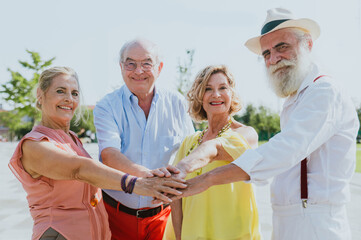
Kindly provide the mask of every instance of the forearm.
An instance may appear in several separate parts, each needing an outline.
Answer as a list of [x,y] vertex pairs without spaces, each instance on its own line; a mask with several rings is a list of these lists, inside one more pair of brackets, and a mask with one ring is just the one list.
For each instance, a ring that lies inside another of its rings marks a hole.
[[[25,169],[33,178],[43,176],[56,180],[77,180],[88,183],[94,186],[101,188],[117,190],[122,190],[121,185],[121,180],[125,173],[109,167],[95,160],[66,152],[56,147],[52,143],[45,141],[42,142],[28,141],[23,142],[23,155],[21,159]],[[172,178],[161,178],[156,177],[152,178],[138,178],[134,184],[133,193],[146,196],[151,196],[165,202],[170,202],[170,199],[162,193],[167,193],[173,195],[178,195],[181,193],[175,189],[181,189],[186,187],[181,180]],[[131,176],[126,179],[126,187],[132,178]]]
[[173,226],[176,239],[179,240],[181,239],[182,219],[183,219],[182,206],[182,198],[171,203],[171,207],[172,221]]
[[209,182],[210,186],[225,184],[241,181],[246,181],[250,180],[250,176],[244,171],[240,168],[234,164],[228,164],[223,166],[216,168],[211,171],[206,173],[206,181]]
[[[79,167],[75,168],[72,177],[73,179],[85,182],[94,186],[105,189],[122,190],[120,182],[122,177],[124,173],[93,160],[81,157],[76,157],[79,163]],[[131,177],[128,177],[128,182]]]
[[144,174],[150,171],[149,169],[141,165],[139,165],[135,163],[130,160],[123,154],[117,149],[113,148],[107,148],[102,151],[101,155],[103,163],[104,164],[110,167],[130,174],[135,176],[142,177],[146,177],[148,176]]
[[206,190],[211,186],[225,184],[240,181],[245,181],[250,179],[249,175],[236,165],[232,164],[228,164],[221,167],[212,170],[197,177],[187,180],[187,185],[188,185],[186,189],[182,190],[183,194],[179,196],[172,197],[173,200],[179,199],[181,197],[186,197],[198,194]]
[[185,173],[190,173],[196,170],[205,166],[210,162],[217,156],[219,147],[221,144],[217,139],[213,139],[202,144],[198,147],[186,157],[181,160],[177,165],[176,167],[182,171],[187,172]]
[[[80,167],[73,173],[73,179],[79,180],[104,189],[123,190],[121,187],[121,180],[125,173],[124,173],[93,160],[85,158],[80,158],[82,159],[78,159]],[[139,178],[135,181],[134,186],[133,193],[140,195],[149,196],[156,198],[163,202],[172,202],[165,194],[174,195],[178,195],[182,193],[175,189],[182,189],[187,186],[177,179],[169,178],[165,178],[153,177],[151,178]],[[126,178],[126,187],[132,178],[131,176]]]

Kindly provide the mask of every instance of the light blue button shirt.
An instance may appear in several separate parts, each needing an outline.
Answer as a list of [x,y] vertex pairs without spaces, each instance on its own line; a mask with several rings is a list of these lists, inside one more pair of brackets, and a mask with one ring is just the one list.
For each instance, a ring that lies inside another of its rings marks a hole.
[[[135,163],[151,169],[167,166],[171,157],[178,149],[183,139],[194,132],[193,124],[187,112],[187,106],[183,96],[176,92],[156,88],[147,120],[143,111],[138,104],[138,99],[125,85],[107,95],[98,102],[94,110],[94,121],[96,129],[99,147],[99,153],[106,148],[111,147],[119,149],[128,159]],[[112,197],[128,207],[137,209],[147,207],[156,207],[151,203],[152,197],[145,197],[134,194],[127,194],[121,191],[105,190]]]

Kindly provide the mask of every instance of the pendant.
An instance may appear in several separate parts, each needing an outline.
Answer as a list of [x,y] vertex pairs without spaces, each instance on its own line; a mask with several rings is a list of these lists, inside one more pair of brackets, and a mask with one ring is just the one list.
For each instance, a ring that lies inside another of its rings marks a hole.
[[97,199],[97,194],[93,195],[93,196],[90,202],[91,206],[96,207],[99,201],[98,197]]

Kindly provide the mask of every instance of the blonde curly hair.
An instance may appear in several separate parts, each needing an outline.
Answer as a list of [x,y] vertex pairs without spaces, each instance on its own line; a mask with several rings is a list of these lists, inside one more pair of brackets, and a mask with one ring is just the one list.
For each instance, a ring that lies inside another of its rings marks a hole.
[[207,85],[210,78],[213,74],[219,73],[223,73],[227,77],[231,92],[232,92],[232,100],[231,105],[229,111],[229,115],[233,116],[236,113],[241,110],[242,106],[241,100],[235,90],[235,81],[233,76],[226,65],[212,65],[206,67],[198,73],[193,83],[191,88],[187,94],[187,99],[189,103],[189,108],[188,112],[193,119],[198,122],[206,121],[208,119],[205,111],[203,107],[203,98],[205,91]]

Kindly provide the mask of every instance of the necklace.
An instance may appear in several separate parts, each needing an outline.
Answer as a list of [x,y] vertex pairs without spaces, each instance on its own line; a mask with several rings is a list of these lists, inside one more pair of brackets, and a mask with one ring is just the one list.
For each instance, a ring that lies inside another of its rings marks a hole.
[[[191,147],[188,151],[186,155],[187,156],[198,146],[202,143],[205,132],[208,130],[208,125],[199,135],[197,140]],[[223,128],[217,133],[216,138],[220,137],[221,135],[229,129],[233,121],[233,117],[231,117],[227,124],[223,126]]]

